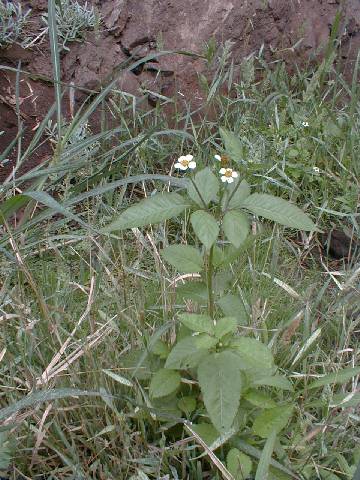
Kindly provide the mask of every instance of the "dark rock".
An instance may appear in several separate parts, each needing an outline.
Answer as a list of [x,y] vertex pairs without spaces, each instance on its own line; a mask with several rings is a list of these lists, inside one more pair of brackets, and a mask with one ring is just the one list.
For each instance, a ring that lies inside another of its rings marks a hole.
[[358,240],[354,237],[351,238],[342,231],[343,230],[334,229],[319,236],[324,252],[329,256],[334,259],[347,259],[349,260],[358,253],[360,253],[360,246]]

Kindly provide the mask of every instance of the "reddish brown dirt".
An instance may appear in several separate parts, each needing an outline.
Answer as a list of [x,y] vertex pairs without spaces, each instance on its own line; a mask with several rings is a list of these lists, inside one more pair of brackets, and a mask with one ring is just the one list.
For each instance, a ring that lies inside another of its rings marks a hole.
[[[330,31],[341,2],[336,0],[140,0],[93,0],[94,4],[104,17],[100,32],[89,32],[84,42],[70,44],[70,51],[61,53],[63,84],[73,83],[76,88],[76,104],[82,101],[90,90],[97,91],[116,74],[116,67],[131,56],[138,59],[162,49],[201,52],[206,42],[213,36],[218,42],[233,41],[232,54],[237,66],[245,56],[258,51],[263,44],[265,57],[269,61],[284,58],[289,65],[318,58],[329,39]],[[177,55],[169,55],[146,64],[144,68],[122,74],[119,80],[119,88],[141,98],[145,89],[172,97],[181,104],[185,101],[197,104],[202,102],[202,95],[198,88],[198,73],[205,72],[205,62],[196,58]],[[23,148],[29,143],[34,130],[54,101],[54,93],[51,82],[47,82],[37,76],[52,78],[52,69],[48,42],[45,37],[43,42],[31,50],[24,50],[17,46],[0,51],[0,64],[15,67],[21,62],[22,69],[32,73],[31,77],[22,75],[20,91],[22,120],[25,128]],[[343,68],[351,71],[360,47],[360,4],[358,0],[346,0],[342,2],[341,41],[341,56],[344,63]],[[0,130],[5,132],[0,138],[0,153],[16,135],[18,126],[14,105],[15,83],[15,73],[0,70]],[[41,14],[46,10],[47,2],[43,0],[32,0],[22,3],[32,8],[33,29],[41,22]],[[27,168],[39,162],[52,151],[45,145],[36,152]],[[0,181],[9,171],[9,164],[0,168]],[[65,99],[63,113],[69,117],[69,102]],[[149,106],[154,106],[155,99],[146,93]],[[300,42],[294,51],[290,48]]]

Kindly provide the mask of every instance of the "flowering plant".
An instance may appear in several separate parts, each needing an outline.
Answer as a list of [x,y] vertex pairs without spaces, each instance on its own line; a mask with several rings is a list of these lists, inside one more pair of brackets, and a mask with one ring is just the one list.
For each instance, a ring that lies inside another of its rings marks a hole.
[[[190,222],[197,241],[196,245],[175,244],[167,246],[161,251],[162,258],[179,272],[194,275],[199,280],[193,283],[193,290],[197,292],[197,307],[183,311],[174,311],[173,316],[177,334],[175,342],[169,344],[158,335],[149,347],[150,353],[158,357],[160,366],[153,375],[149,384],[150,404],[158,407],[172,402],[189,418],[196,417],[197,406],[199,411],[209,419],[209,427],[219,436],[240,429],[239,412],[244,402],[253,405],[253,432],[263,438],[275,435],[286,425],[292,413],[293,405],[285,401],[278,405],[260,388],[268,385],[278,389],[291,390],[291,383],[284,377],[277,374],[272,354],[269,348],[258,340],[239,333],[240,326],[246,324],[246,319],[235,311],[234,302],[238,304],[241,300],[233,295],[223,297],[216,285],[219,272],[224,269],[239,255],[250,230],[249,214],[260,216],[286,226],[303,230],[316,230],[316,226],[306,214],[296,206],[280,198],[260,193],[251,193],[250,186],[228,163],[234,159],[233,149],[227,148],[227,166],[222,166],[217,175],[213,172],[216,163],[201,169],[195,173],[197,162],[191,154],[179,157],[174,167],[182,171],[191,171],[186,183],[185,191],[159,194],[143,200],[126,210],[113,222],[104,229],[104,233],[156,223],[178,216],[186,210],[190,213]],[[217,155],[215,159],[222,162],[224,158]],[[191,425],[192,430],[196,431],[196,425]]]

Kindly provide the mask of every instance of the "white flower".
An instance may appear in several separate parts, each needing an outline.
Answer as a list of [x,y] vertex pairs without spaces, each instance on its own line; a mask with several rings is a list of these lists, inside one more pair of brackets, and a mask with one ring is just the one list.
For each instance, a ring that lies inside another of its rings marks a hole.
[[175,163],[174,167],[176,168],[184,171],[188,169],[195,169],[196,167],[196,163],[197,162],[193,161],[193,155],[189,154],[188,155],[179,157],[177,163]]
[[221,168],[219,172],[222,176],[221,177],[221,181],[225,183],[225,182],[229,183],[233,183],[234,182],[234,178],[237,178],[238,177],[238,173],[232,169],[230,168]]
[[303,121],[302,124],[303,127],[309,127],[309,123],[305,121]]
[[314,173],[319,174],[320,173],[320,169],[318,167],[314,166],[313,169]]
[[221,161],[222,159],[220,155],[214,155],[214,157],[217,161]]

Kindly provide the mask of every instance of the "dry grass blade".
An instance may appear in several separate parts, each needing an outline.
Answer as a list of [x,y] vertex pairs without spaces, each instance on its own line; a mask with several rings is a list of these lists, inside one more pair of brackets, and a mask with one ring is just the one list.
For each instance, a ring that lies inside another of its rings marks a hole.
[[226,480],[235,480],[234,478],[224,465],[212,451],[206,444],[198,434],[194,431],[189,423],[184,423],[185,428],[192,434],[196,441],[204,450],[208,456],[213,465],[218,469],[222,476]]

